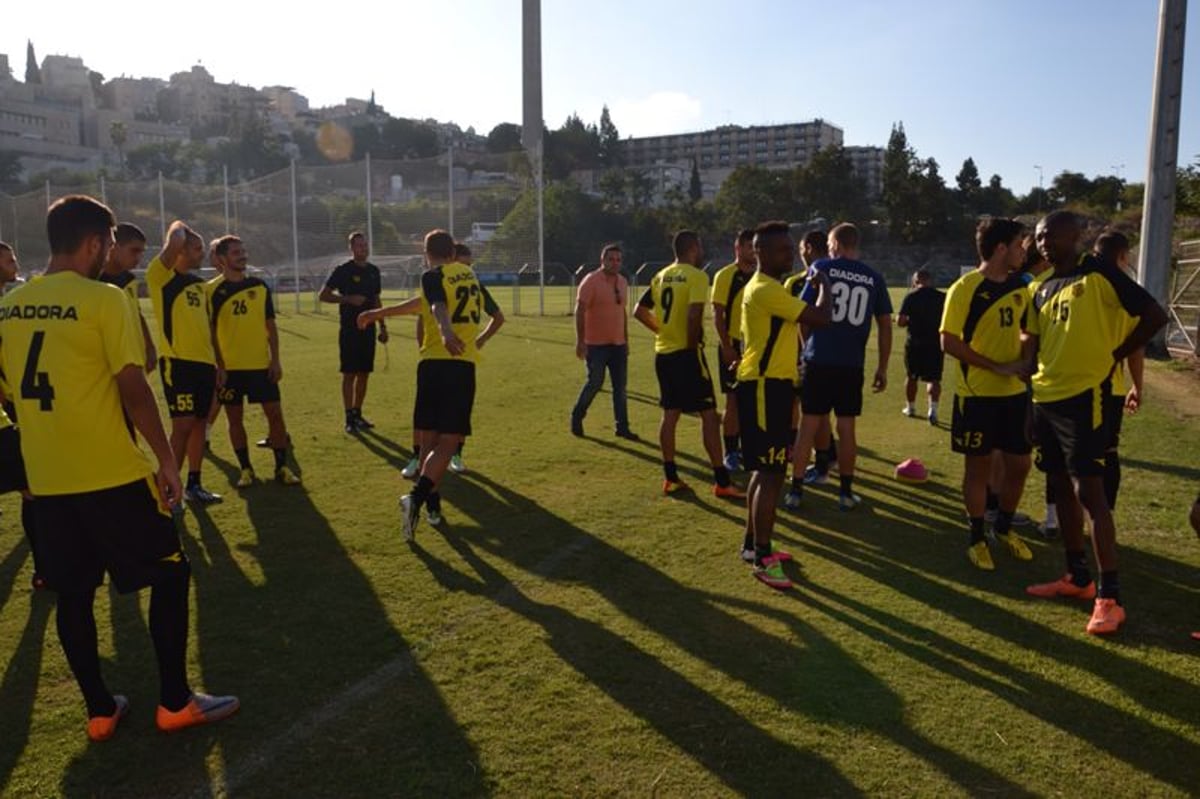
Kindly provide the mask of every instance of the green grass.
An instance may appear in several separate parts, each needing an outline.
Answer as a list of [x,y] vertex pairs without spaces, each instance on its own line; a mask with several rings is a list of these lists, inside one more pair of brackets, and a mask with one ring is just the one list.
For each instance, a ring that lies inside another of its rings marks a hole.
[[[241,694],[243,711],[224,724],[163,738],[152,730],[157,681],[145,626],[146,600],[100,593],[97,608],[106,680],[133,700],[132,714],[109,744],[86,744],[82,704],[54,635],[52,597],[28,592],[30,566],[13,495],[0,500],[6,534],[0,543],[0,794],[9,797],[600,795],[1188,795],[1200,788],[1200,653],[1186,633],[1200,627],[1200,548],[1184,520],[1200,479],[1195,378],[1151,364],[1146,409],[1126,422],[1123,446],[1127,467],[1117,516],[1129,623],[1111,642],[1085,636],[1083,604],[1026,601],[1023,586],[1062,572],[1059,548],[1034,541],[1035,561],[1024,565],[997,551],[997,572],[980,574],[965,561],[958,489],[961,465],[949,452],[948,431],[900,417],[901,357],[893,358],[889,392],[867,398],[857,484],[866,504],[854,514],[838,514],[831,491],[810,491],[802,515],[781,515],[778,536],[798,556],[796,591],[778,594],[752,580],[736,556],[744,510],[703,493],[690,501],[661,497],[657,446],[614,439],[607,393],[596,398],[582,442],[567,434],[568,412],[583,378],[569,317],[514,317],[485,351],[466,474],[445,480],[445,532],[421,526],[415,548],[402,543],[395,503],[409,446],[415,356],[410,322],[396,320],[387,369],[375,373],[365,412],[379,427],[358,439],[342,434],[334,313],[296,315],[283,299],[284,406],[305,484],[300,490],[265,484],[239,494],[222,419],[205,481],[227,495],[223,504],[184,516],[183,539],[194,569],[191,669],[197,687]],[[632,427],[650,442],[659,419],[649,336],[635,330],[630,382]],[[708,484],[695,420],[680,427],[681,466],[694,485]],[[893,481],[891,467],[909,455],[926,460],[934,479],[917,488]],[[1022,509],[1040,517],[1041,477],[1034,476]],[[251,452],[261,474],[269,474],[269,453]],[[251,436],[266,428],[257,411],[249,411]]]

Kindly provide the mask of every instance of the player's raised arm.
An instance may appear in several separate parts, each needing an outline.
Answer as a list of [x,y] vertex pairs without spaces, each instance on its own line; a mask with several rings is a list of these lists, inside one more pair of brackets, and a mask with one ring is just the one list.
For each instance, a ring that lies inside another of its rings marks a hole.
[[174,220],[169,227],[162,249],[159,254],[158,259],[167,269],[173,268],[175,260],[182,251],[187,239],[190,229],[182,220]]

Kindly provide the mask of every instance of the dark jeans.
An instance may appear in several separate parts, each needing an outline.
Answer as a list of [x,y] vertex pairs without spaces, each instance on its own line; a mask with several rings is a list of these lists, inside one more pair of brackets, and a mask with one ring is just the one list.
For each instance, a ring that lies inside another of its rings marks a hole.
[[582,421],[595,396],[603,386],[606,367],[611,379],[613,410],[617,432],[623,432],[629,429],[626,392],[628,349],[627,345],[587,345],[586,350],[587,381],[580,393],[572,413],[572,419]]

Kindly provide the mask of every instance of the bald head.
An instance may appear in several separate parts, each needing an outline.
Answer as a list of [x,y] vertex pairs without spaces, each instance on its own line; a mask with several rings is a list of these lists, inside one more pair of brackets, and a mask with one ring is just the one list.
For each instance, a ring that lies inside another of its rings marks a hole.
[[1080,243],[1082,228],[1079,217],[1072,212],[1059,210],[1050,213],[1038,223],[1035,236],[1038,249],[1051,264],[1059,268],[1070,268],[1078,258],[1080,251]]

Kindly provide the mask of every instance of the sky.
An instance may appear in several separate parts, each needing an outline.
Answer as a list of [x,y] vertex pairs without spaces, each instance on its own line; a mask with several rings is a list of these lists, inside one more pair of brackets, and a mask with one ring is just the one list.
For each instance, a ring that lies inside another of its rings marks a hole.
[[[1159,8],[1157,0],[847,0],[834,4],[809,0],[649,0],[545,0],[542,4],[544,120],[554,129],[572,112],[593,123],[606,103],[623,137],[694,131],[729,123],[747,125],[824,119],[843,128],[845,144],[885,146],[893,123],[901,122],[920,158],[935,157],[948,183],[971,156],[985,181],[995,173],[1020,194],[1039,184],[1038,165],[1046,186],[1062,170],[1142,181],[1146,167]],[[75,55],[106,76],[163,77],[201,62],[219,82],[293,86],[318,107],[374,93],[391,115],[456,122],[484,134],[499,122],[521,122],[521,0],[448,0],[432,2],[360,0],[352,16],[328,0],[284,5],[213,0],[182,14],[164,14],[161,2],[118,0],[84,23],[62,25],[63,5],[12,0],[6,4],[0,42],[18,80],[24,77],[26,39],[32,39],[39,60],[47,54]],[[1185,164],[1200,160],[1200,20],[1193,15],[1187,36],[1179,158]]]

